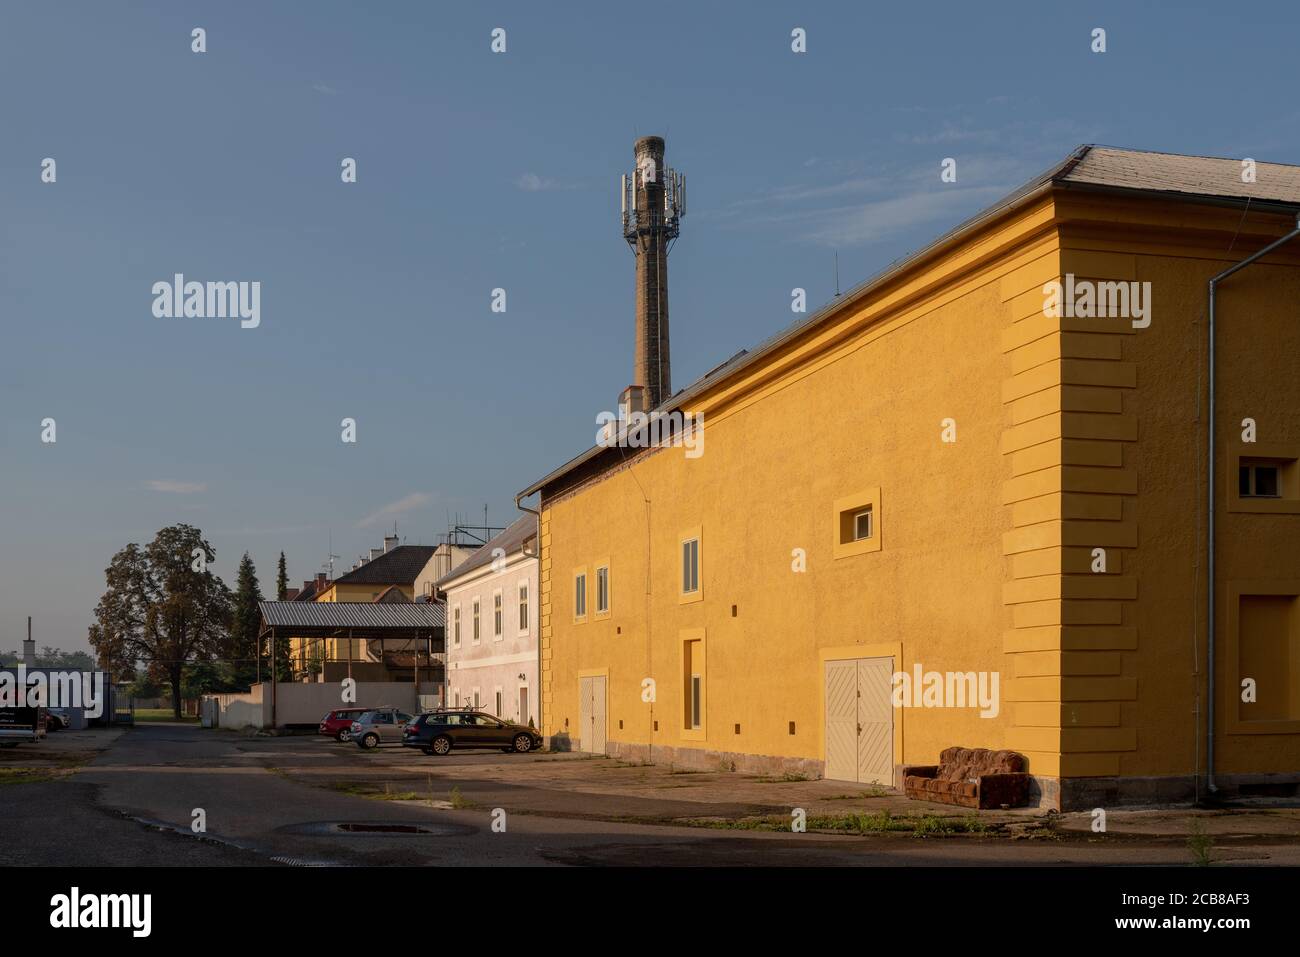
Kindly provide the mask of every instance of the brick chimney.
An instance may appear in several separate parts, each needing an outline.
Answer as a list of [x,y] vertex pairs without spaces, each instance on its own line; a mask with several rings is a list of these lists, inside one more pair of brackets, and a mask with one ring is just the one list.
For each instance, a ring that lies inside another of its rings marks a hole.
[[664,202],[664,184],[669,172],[663,164],[663,137],[641,137],[632,149],[637,163],[632,176],[633,220],[636,224],[633,250],[637,255],[637,321],[636,348],[632,384],[645,388],[645,408],[655,408],[672,394],[672,369],[668,356],[668,244],[675,236],[675,229],[669,229]]

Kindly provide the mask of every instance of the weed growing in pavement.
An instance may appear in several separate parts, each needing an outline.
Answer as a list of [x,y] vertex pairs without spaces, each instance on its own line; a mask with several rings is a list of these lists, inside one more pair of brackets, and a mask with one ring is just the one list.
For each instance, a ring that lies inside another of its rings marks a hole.
[[1213,847],[1213,838],[1205,832],[1203,825],[1199,820],[1193,820],[1191,826],[1191,835],[1187,841],[1188,846],[1192,853],[1194,866],[1211,866],[1213,862],[1211,856],[1211,851]]

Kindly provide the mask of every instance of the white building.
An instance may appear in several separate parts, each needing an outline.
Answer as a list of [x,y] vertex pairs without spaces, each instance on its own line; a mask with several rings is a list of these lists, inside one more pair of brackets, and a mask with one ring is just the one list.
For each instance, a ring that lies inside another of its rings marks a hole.
[[536,517],[530,514],[520,518],[436,583],[446,598],[447,701],[450,706],[473,705],[506,720],[538,726],[538,624],[537,605],[538,571]]

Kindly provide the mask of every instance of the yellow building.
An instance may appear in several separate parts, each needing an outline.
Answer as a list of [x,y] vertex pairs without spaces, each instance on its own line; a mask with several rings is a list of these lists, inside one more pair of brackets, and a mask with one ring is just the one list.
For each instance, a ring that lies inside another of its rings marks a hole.
[[[553,745],[684,765],[799,772],[896,785],[903,765],[933,763],[948,745],[1014,749],[1027,755],[1041,804],[1066,808],[1204,796],[1210,773],[1220,793],[1275,793],[1300,781],[1300,238],[1224,280],[1217,289],[1216,456],[1207,474],[1207,280],[1295,229],[1300,200],[1300,168],[1199,158],[1091,147],[811,317],[674,394],[659,409],[703,418],[702,447],[595,447],[522,491],[520,500],[539,493],[542,723]],[[1207,475],[1215,484],[1214,754],[1207,749]],[[1096,318],[1098,295],[1119,314]]]

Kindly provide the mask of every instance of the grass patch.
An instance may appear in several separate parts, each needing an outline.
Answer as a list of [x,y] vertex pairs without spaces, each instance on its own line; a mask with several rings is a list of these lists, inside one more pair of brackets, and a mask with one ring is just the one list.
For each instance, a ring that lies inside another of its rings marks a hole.
[[464,809],[473,807],[475,805],[463,796],[459,786],[454,786],[450,789],[449,796],[449,802],[453,809]]
[[407,801],[418,800],[422,797],[418,792],[394,790],[389,782],[385,782],[381,788],[374,784],[356,781],[333,781],[328,784],[329,789],[340,793],[372,800],[387,801]]
[[849,800],[860,800],[881,798],[889,796],[889,792],[879,787],[873,786],[865,791],[854,794],[847,793],[833,796],[823,799],[828,801]]
[[[908,833],[915,837],[946,836],[961,834],[990,834],[997,829],[975,816],[953,817],[934,815],[913,815],[895,816],[886,810],[873,813],[809,816],[806,821],[808,831],[829,831],[863,835],[876,835],[890,833]],[[688,819],[680,822],[693,826],[735,830],[791,831],[791,821],[778,817],[748,817],[739,819],[722,819],[714,818]]]
[[155,709],[135,709],[134,714],[134,722],[173,722],[177,721],[197,724],[200,719],[196,716],[186,716],[182,715],[178,720],[171,709],[157,708]]
[[40,783],[64,776],[58,769],[25,767],[5,767],[0,769],[0,786],[29,783]]
[[671,775],[686,775],[707,773],[701,769],[675,768],[670,768],[668,773]]
[[796,772],[786,772],[778,776],[763,776],[755,778],[756,783],[786,783],[801,782],[811,780],[809,776]]

